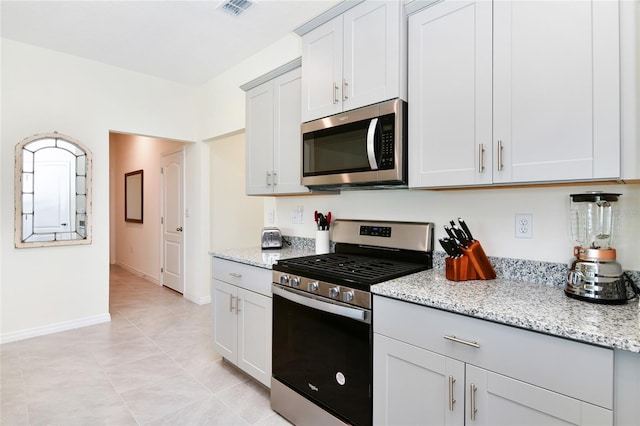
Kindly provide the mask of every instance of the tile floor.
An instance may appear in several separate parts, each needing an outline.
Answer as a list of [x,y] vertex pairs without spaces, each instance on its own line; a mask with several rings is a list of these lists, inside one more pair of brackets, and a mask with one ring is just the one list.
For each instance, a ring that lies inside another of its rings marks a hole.
[[1,401],[0,424],[5,426],[36,425],[289,425],[286,421],[271,410],[268,390],[222,359],[214,350],[211,339],[211,305],[195,305],[171,290],[155,285],[120,268],[112,266],[110,280],[110,304],[111,322],[0,345],[1,359]]

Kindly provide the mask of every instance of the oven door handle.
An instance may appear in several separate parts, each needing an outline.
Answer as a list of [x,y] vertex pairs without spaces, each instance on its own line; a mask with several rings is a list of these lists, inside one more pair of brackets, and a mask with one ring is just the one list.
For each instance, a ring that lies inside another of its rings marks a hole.
[[290,290],[274,285],[272,289],[273,294],[280,296],[288,300],[310,308],[337,315],[353,319],[370,324],[371,320],[370,311],[359,309],[335,304],[326,302],[304,295],[300,295],[294,290]]

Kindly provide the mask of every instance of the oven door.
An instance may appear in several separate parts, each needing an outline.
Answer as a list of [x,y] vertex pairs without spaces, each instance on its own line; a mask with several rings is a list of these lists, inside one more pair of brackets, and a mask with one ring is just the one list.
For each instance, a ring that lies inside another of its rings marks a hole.
[[273,342],[272,365],[273,377],[336,416],[351,424],[367,425],[372,423],[372,328],[370,311],[338,303],[326,302],[305,293],[273,284]]

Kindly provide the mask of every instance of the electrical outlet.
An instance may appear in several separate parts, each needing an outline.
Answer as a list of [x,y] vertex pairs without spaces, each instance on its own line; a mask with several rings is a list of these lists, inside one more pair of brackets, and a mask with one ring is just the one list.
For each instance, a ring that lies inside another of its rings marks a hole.
[[533,238],[533,214],[515,214],[515,238],[526,238],[530,239]]

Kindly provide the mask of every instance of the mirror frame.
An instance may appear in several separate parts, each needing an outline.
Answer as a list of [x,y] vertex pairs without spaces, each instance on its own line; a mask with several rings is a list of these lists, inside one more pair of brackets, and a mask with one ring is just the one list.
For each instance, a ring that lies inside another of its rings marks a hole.
[[125,173],[125,198],[124,202],[125,220],[126,222],[143,223],[144,179],[143,170],[138,170],[129,173]]
[[[84,144],[73,138],[57,132],[38,134],[25,138],[15,146],[14,189],[14,240],[16,248],[48,247],[55,246],[84,245],[91,244],[92,240],[92,153]],[[74,145],[85,153],[86,159],[86,168],[85,172],[86,180],[86,205],[85,238],[81,239],[39,241],[26,242],[22,240],[23,230],[22,212],[23,210],[22,202],[23,194],[22,182],[23,166],[23,149],[25,145],[41,139],[50,139],[61,140]]]

